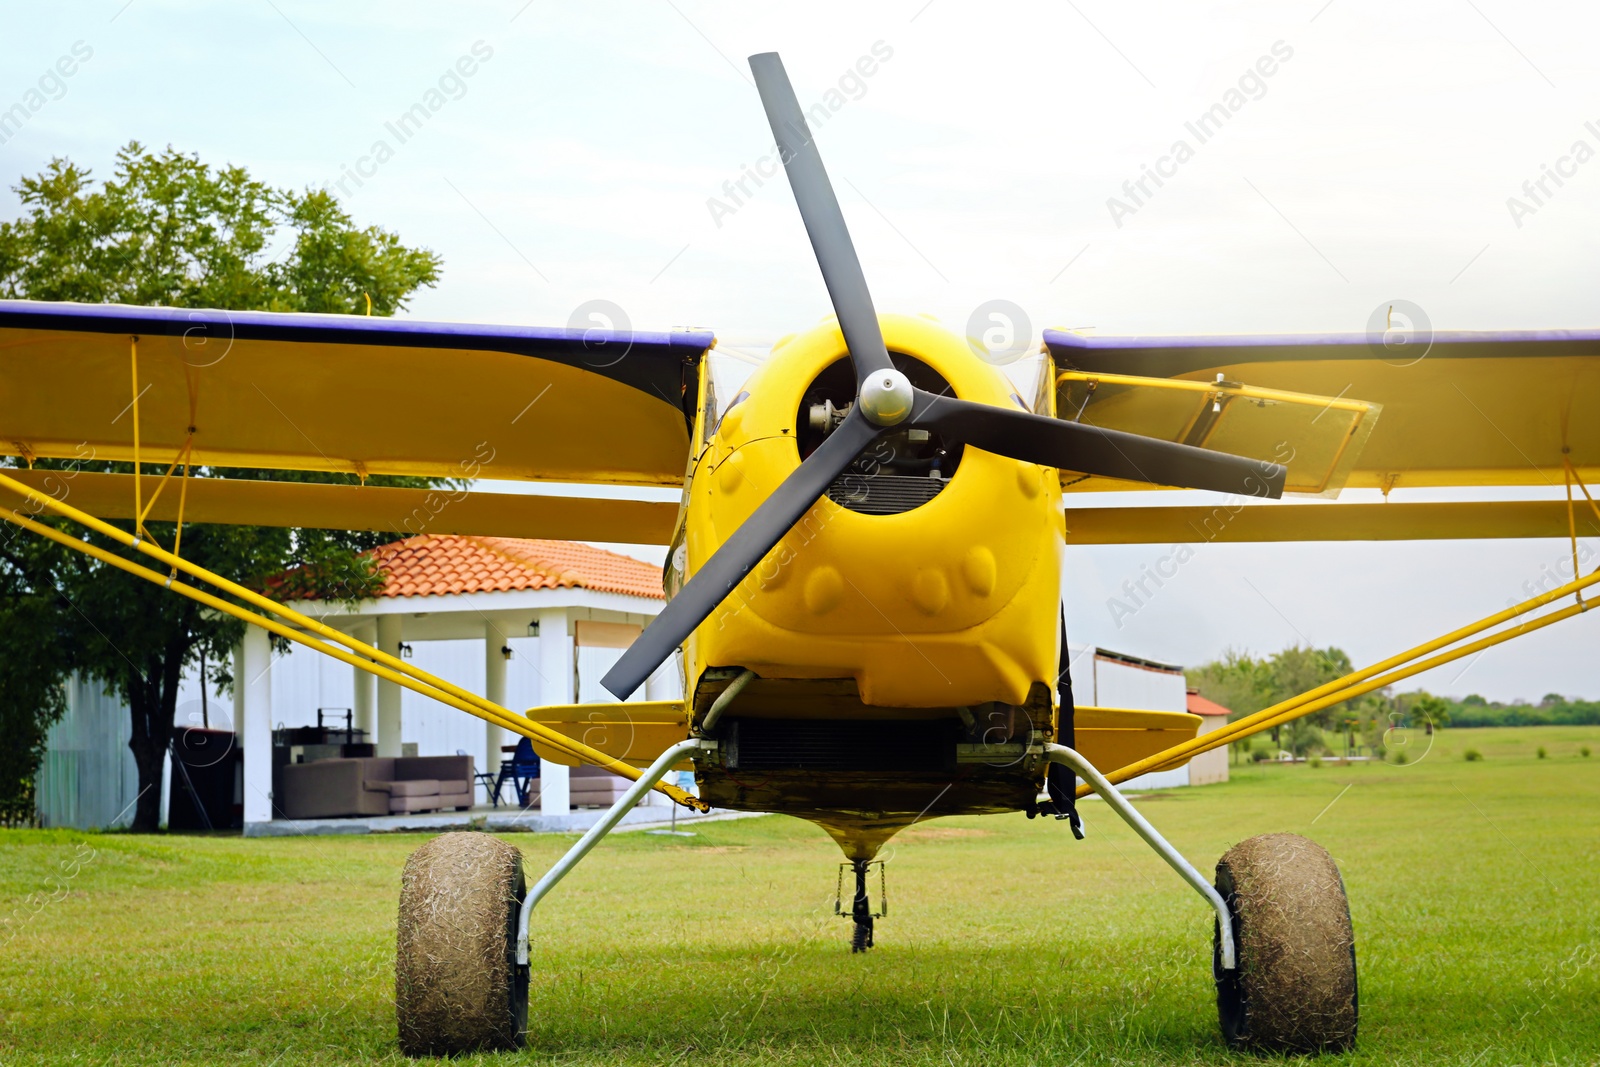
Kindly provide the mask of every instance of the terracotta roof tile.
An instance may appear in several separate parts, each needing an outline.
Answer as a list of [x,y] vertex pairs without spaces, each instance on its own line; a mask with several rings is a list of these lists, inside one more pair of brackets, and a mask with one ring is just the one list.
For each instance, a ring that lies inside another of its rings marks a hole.
[[387,579],[381,597],[418,596],[563,588],[581,588],[664,600],[661,569],[656,565],[580,543],[550,540],[481,536],[424,534],[369,550]]
[[1187,696],[1187,709],[1190,714],[1205,716],[1227,716],[1231,714],[1230,709],[1206,698],[1194,691],[1188,691]]

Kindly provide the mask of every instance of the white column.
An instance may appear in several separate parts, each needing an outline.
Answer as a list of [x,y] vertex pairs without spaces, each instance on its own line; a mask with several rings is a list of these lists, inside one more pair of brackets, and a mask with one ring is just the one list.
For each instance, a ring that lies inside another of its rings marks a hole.
[[[381,757],[399,757],[401,753],[401,733],[402,719],[401,710],[402,688],[396,683],[383,679],[376,679],[378,733],[376,753]],[[400,645],[403,638],[403,619],[399,614],[378,615],[376,647],[393,656],[401,656]]]
[[[357,729],[365,731],[369,742],[376,741],[376,676],[360,668],[352,667],[354,694],[353,699],[354,725]],[[375,641],[374,627],[364,626],[354,632],[355,637],[369,643]]]
[[[548,706],[575,703],[574,683],[575,645],[569,633],[566,609],[544,609],[539,611],[539,672],[541,680],[540,703]],[[565,815],[570,813],[569,767],[544,761],[541,768],[541,815]]]
[[[648,701],[661,701],[676,700],[680,698],[682,686],[678,674],[678,657],[674,654],[647,679],[644,689],[644,699]],[[652,790],[644,799],[643,804],[654,806],[670,806],[673,802],[657,791]],[[669,774],[668,780],[675,784],[677,780],[675,772]]]
[[[505,707],[507,699],[507,662],[503,649],[509,648],[509,638],[503,624],[488,620],[485,625],[485,699]],[[502,746],[510,743],[513,736],[503,728],[493,723],[485,723],[485,757],[480,769],[491,774],[497,773],[502,755]]]
[[234,691],[234,721],[244,756],[243,820],[246,826],[269,821],[273,818],[271,759],[271,672],[272,652],[268,631],[255,626],[247,626],[242,642],[235,650]]

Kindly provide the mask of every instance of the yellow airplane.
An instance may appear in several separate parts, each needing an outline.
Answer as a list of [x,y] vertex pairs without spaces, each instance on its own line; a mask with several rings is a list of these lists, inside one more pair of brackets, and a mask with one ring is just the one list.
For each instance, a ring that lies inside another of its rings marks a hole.
[[[870,865],[891,835],[922,818],[998,811],[1055,816],[1083,835],[1075,801],[1093,792],[1157,851],[1217,914],[1214,954],[1221,1028],[1233,1046],[1308,1051],[1350,1048],[1358,1028],[1354,939],[1342,884],[1327,852],[1301,837],[1273,833],[1238,844],[1208,881],[1123,799],[1114,785],[1578,613],[1580,605],[1534,614],[1600,579],[1593,574],[1197,739],[1197,716],[1074,704],[1058,590],[1066,548],[1101,543],[1576,536],[1600,516],[1584,485],[1600,477],[1600,333],[1438,334],[1420,356],[1369,335],[1107,339],[1046,330],[1037,383],[1026,395],[972,343],[923,318],[878,314],[807,123],[776,53],[749,61],[836,315],[781,342],[733,397],[715,391],[708,332],[604,333],[308,315],[0,302],[0,448],[15,456],[159,463],[164,477],[7,470],[0,485],[21,499],[6,520],[523,735],[550,761],[598,764],[635,780],[625,796],[530,890],[516,850],[484,834],[442,834],[411,856],[403,880],[396,966],[401,1047],[415,1055],[516,1046],[527,1029],[528,927],[535,904],[653,787],[685,805],[792,814],[818,823],[841,845],[856,888],[840,902],[860,951],[874,939]],[[666,607],[604,678],[619,703],[511,711],[194,565],[142,534],[151,519],[392,530],[424,513],[430,530],[667,544]],[[681,505],[478,492],[442,508],[426,491],[189,477],[216,466],[682,487]],[[1341,488],[1559,484],[1568,500],[1496,504],[1262,505],[1286,492],[1335,497]],[[1202,507],[1066,507],[1063,496],[1160,486],[1213,490],[1219,503]],[[682,701],[626,702],[657,669],[681,652]],[[108,554],[36,520],[45,511],[74,520],[134,550]],[[693,767],[698,797],[665,782],[667,771]],[[135,518],[133,534],[102,519]]]

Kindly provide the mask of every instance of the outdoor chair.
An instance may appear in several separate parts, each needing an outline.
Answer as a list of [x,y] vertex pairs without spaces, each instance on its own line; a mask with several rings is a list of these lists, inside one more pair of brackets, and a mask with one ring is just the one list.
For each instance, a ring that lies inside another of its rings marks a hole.
[[[474,772],[474,779],[476,783],[484,787],[493,807],[497,808],[499,801],[499,782],[495,773],[487,769],[483,772]],[[468,756],[465,750],[457,748],[457,756]]]
[[535,786],[540,775],[540,761],[527,737],[523,737],[518,742],[511,758],[501,762],[498,775],[491,790],[491,799],[497,808],[501,789],[508,780],[512,783],[518,799],[519,806],[525,808],[530,805],[530,794],[534,794]]

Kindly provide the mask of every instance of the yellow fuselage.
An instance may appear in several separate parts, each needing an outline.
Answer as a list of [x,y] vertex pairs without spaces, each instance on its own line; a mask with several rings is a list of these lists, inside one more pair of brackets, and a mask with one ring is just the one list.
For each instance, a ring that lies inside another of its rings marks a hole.
[[[733,719],[902,721],[902,734],[940,730],[965,741],[1034,745],[1053,730],[1063,518],[1057,472],[968,447],[943,489],[925,503],[897,514],[864,514],[823,497],[684,646],[685,701],[696,722],[739,669],[753,670],[758,677],[727,710]],[[830,320],[806,333],[784,339],[743,387],[744,400],[720,408],[701,397],[702,424],[721,412],[720,424],[699,426],[674,563],[693,574],[801,462],[798,441],[805,391],[847,351],[837,324]],[[1017,809],[1036,791],[1044,769],[1032,759],[894,772],[878,770],[864,755],[855,766],[745,774],[717,764],[697,768],[703,790],[720,805],[789,811],[820,821],[854,854],[866,854],[945,790],[933,814]],[[1000,406],[1022,407],[1009,380],[959,338],[921,317],[883,316],[880,321],[889,352],[914,358],[939,374],[960,399]],[[846,730],[827,744],[872,748],[874,736]],[[669,588],[686,579],[673,570]]]

